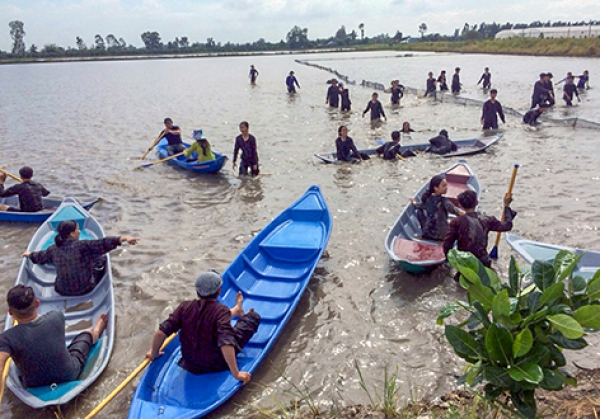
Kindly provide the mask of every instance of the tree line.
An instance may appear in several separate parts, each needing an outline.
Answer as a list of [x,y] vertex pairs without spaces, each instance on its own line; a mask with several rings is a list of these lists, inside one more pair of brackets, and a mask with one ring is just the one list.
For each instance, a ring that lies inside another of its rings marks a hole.
[[535,21],[529,24],[517,23],[484,23],[472,25],[465,23],[463,27],[455,29],[454,35],[442,35],[438,33],[427,34],[428,30],[426,23],[419,24],[420,38],[404,37],[400,29],[392,36],[385,32],[371,37],[365,36],[365,23],[360,23],[357,28],[348,31],[343,24],[332,37],[311,39],[308,36],[308,29],[295,26],[287,33],[286,37],[278,42],[269,42],[263,38],[247,43],[218,42],[212,37],[207,38],[205,42],[190,42],[187,36],[176,37],[173,41],[164,42],[158,32],[154,31],[143,32],[140,36],[144,46],[140,48],[128,43],[121,37],[109,33],[104,37],[100,34],[95,35],[92,43],[88,45],[81,36],[74,37],[74,46],[63,47],[51,42],[40,48],[33,43],[27,48],[25,44],[25,30],[23,21],[14,20],[9,23],[10,35],[13,41],[12,50],[8,52],[0,51],[0,58],[40,58],[114,56],[133,55],[215,53],[266,51],[348,47],[375,44],[386,44],[390,45],[403,42],[436,41],[462,41],[494,38],[499,31],[506,29],[524,29],[528,28],[597,25],[600,21],[564,22],[547,22]]

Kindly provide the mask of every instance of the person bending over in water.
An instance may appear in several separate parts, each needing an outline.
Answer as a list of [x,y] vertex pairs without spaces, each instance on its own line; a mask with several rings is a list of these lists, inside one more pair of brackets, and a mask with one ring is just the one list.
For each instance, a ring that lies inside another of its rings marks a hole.
[[[168,318],[160,324],[159,329],[155,332],[150,350],[145,354],[148,359],[153,360],[162,355],[160,349],[166,338],[174,333],[179,332],[181,347],[181,357],[178,363],[183,368],[193,374],[199,374],[229,370],[235,379],[241,381],[244,385],[250,382],[252,377],[250,373],[239,370],[236,356],[248,342],[257,331],[261,320],[260,315],[251,308],[246,314],[243,309],[243,297],[241,291],[237,293],[235,306],[230,309],[225,305],[217,301],[222,289],[222,276],[213,270],[201,274],[195,281],[195,288],[198,299],[182,302]],[[235,327],[231,325],[231,318],[238,318]]]
[[182,141],[181,135],[181,131],[179,127],[174,125],[172,118],[165,118],[164,121],[165,128],[163,131],[163,136],[167,139],[168,143],[166,149],[169,156],[179,153],[184,152],[186,148]]
[[289,75],[286,78],[286,84],[288,93],[296,93],[295,86],[295,85],[299,88],[301,87],[300,86],[298,81],[295,75],[294,71],[290,71]]
[[241,149],[241,162],[239,168],[239,175],[248,175],[248,171],[253,176],[257,176],[259,173],[257,146],[256,139],[253,135],[249,133],[249,123],[245,121],[240,123],[239,128],[241,134],[236,137],[235,141],[233,157],[233,170],[235,170],[238,153]]
[[466,213],[456,218],[451,221],[445,236],[443,246],[445,255],[453,248],[455,243],[457,243],[457,249],[461,251],[466,251],[470,252],[480,260],[485,267],[492,268],[491,259],[487,251],[488,235],[490,231],[499,231],[503,232],[511,230],[516,213],[509,206],[512,201],[512,196],[507,194],[504,198],[504,222],[492,216],[486,216],[479,213],[475,210],[478,204],[477,195],[473,190],[468,190],[461,193],[458,197],[459,202]]
[[[203,133],[202,129],[198,129],[193,131],[192,137],[197,141],[189,147],[184,153],[185,156],[188,157],[188,161],[190,161],[189,157],[195,152],[197,155],[197,162],[199,163],[208,161],[215,160],[215,155],[212,153],[210,144]],[[190,160],[194,162],[194,159]]]
[[386,118],[385,113],[383,107],[381,103],[378,99],[378,93],[374,92],[371,97],[371,100],[367,104],[366,108],[362,113],[362,118],[370,109],[370,117],[371,121],[379,121],[382,116],[385,122]]
[[441,130],[438,136],[431,138],[429,141],[431,145],[427,151],[437,154],[445,154],[457,150],[457,147],[455,143],[449,139],[449,133],[445,130]]
[[329,87],[326,94],[326,104],[329,104],[330,107],[337,108],[339,105],[339,98],[340,92],[337,80],[336,79],[332,79]]
[[544,104],[537,108],[533,108],[529,110],[524,114],[523,118],[523,122],[531,126],[534,126],[538,124],[537,120],[543,113],[547,112],[549,108],[549,104]]
[[349,96],[349,90],[345,87],[343,83],[339,83],[338,85],[339,89],[339,93],[341,100],[341,111],[350,111],[351,109],[351,103],[352,103]]
[[257,71],[254,65],[251,65],[250,67],[249,76],[251,84],[255,84],[258,76],[259,74],[258,69]]
[[500,102],[496,101],[497,91],[495,88],[490,91],[490,99],[483,104],[481,121],[484,130],[491,129],[498,129],[498,117],[499,115],[503,123],[505,123],[505,117]]
[[36,212],[44,209],[43,204],[42,197],[48,196],[50,193],[44,186],[32,180],[33,174],[33,169],[27,165],[19,169],[19,174],[23,182],[10,187],[4,191],[4,185],[7,175],[4,173],[0,173],[0,197],[8,197],[17,195],[19,200],[19,208],[17,208],[2,204],[0,206],[0,211],[19,212]]
[[378,155],[382,155],[385,160],[396,160],[397,156],[399,156],[403,158],[408,157],[413,157],[417,155],[413,151],[407,150],[402,151],[400,142],[401,134],[399,131],[393,131],[391,134],[392,141],[386,143],[379,147],[376,151]]
[[129,236],[111,236],[95,240],[79,240],[80,232],[78,222],[71,220],[61,221],[57,228],[57,235],[54,240],[56,242],[45,250],[31,252],[25,251],[22,255],[35,264],[53,264],[56,269],[55,291],[62,296],[80,296],[91,292],[103,277],[106,269],[106,259],[105,254],[116,248],[125,242],[134,245],[138,242],[137,238]]
[[348,130],[346,126],[340,126],[338,129],[338,137],[336,140],[336,152],[338,161],[352,162],[361,160],[361,156],[354,143],[351,137],[347,136]]
[[484,67],[484,72],[477,83],[478,86],[483,80],[483,84],[482,86],[484,90],[490,88],[491,86],[491,78],[492,76],[490,72],[488,67]]
[[430,180],[428,188],[421,197],[421,202],[419,203],[412,197],[411,202],[417,209],[417,217],[421,226],[423,239],[439,241],[443,241],[448,227],[448,214],[461,215],[466,213],[458,208],[447,198],[443,196],[447,191],[448,187],[445,175],[436,175]]
[[93,327],[75,336],[69,345],[65,347],[65,331],[66,325],[64,312],[56,310],[50,311],[40,316],[37,311],[40,303],[31,287],[22,285],[17,285],[9,290],[7,296],[8,310],[18,324],[0,334],[0,376],[2,376],[9,357],[11,357],[17,366],[22,384],[27,387],[55,386],[56,384],[76,380],[82,372],[91,349],[106,328],[108,321],[108,316],[104,313],[99,315]]
[[567,77],[567,81],[563,87],[563,100],[565,100],[567,106],[572,106],[573,96],[575,95],[580,103],[581,100],[579,96],[578,90],[574,82],[574,78],[572,75]]
[[434,77],[432,72],[428,72],[428,78],[426,81],[426,91],[423,97],[425,97],[429,95],[431,96],[431,95],[435,96],[436,88],[436,81]]

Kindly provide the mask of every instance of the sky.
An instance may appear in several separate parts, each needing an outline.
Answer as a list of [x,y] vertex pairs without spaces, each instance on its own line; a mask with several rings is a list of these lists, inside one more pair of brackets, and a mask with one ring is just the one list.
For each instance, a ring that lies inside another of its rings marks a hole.
[[357,26],[363,22],[366,37],[388,32],[392,37],[398,30],[405,35],[419,36],[418,26],[425,22],[429,33],[453,34],[455,28],[462,28],[467,21],[471,25],[483,22],[514,23],[529,23],[533,21],[579,21],[600,18],[589,13],[596,10],[598,0],[506,0],[490,1],[470,0],[208,0],[0,0],[0,51],[11,51],[12,45],[8,23],[14,19],[24,22],[26,48],[35,43],[39,48],[53,43],[63,47],[75,47],[75,37],[79,36],[90,46],[94,41],[94,36],[112,34],[137,47],[143,46],[140,35],[145,31],[158,32],[165,43],[186,35],[190,42],[205,42],[210,36],[217,42],[250,43],[262,38],[273,43],[285,38],[287,33],[295,25],[308,29],[308,38],[329,38],[344,24],[348,33],[353,29],[360,33]]

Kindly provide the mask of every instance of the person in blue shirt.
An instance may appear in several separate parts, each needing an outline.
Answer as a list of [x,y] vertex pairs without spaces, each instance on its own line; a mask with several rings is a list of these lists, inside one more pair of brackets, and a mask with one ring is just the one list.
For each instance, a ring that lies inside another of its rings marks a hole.
[[589,74],[588,70],[585,70],[581,76],[578,76],[578,79],[577,88],[582,90],[585,89],[589,89]]
[[295,75],[294,71],[290,71],[290,72],[286,79],[286,84],[288,92],[289,93],[296,93],[295,86],[296,85],[299,89],[300,87],[299,83]]
[[446,71],[444,70],[442,70],[439,77],[438,76],[437,82],[439,83],[441,92],[448,91],[449,89],[447,85]]
[[166,149],[169,156],[180,153],[186,151],[186,147],[184,145],[182,141],[181,135],[181,131],[179,127],[174,125],[172,118],[165,118],[164,121],[165,128],[163,131],[163,136],[168,142]]

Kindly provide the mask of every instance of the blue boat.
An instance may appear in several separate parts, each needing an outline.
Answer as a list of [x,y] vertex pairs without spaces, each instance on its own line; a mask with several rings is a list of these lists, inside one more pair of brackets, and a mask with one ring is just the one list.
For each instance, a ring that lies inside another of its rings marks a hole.
[[[230,307],[234,305],[236,293],[242,291],[244,298],[244,310],[254,308],[263,317],[258,330],[237,358],[240,370],[252,373],[265,358],[292,315],[313,274],[315,268],[328,242],[332,227],[332,219],[325,201],[318,186],[311,186],[305,194],[264,228],[233,261],[223,273],[222,302]],[[165,353],[150,364],[134,394],[128,418],[186,419],[199,418],[211,412],[230,398],[241,386],[241,382],[235,379],[229,371],[197,375],[188,372],[176,364],[181,356],[179,339],[175,338],[165,349]]]
[[[19,222],[42,223],[48,219],[64,201],[62,198],[42,198],[44,209],[38,212],[16,212],[0,211],[0,221],[13,222]],[[10,196],[12,197],[0,198],[0,203],[18,208],[19,206],[18,196]],[[92,206],[98,202],[98,198],[93,200],[94,201],[82,202],[80,204],[85,210],[89,210]]]
[[[200,163],[196,160],[188,162],[186,156],[181,156],[167,161],[167,163],[174,165],[183,169],[199,173],[216,173],[220,171],[227,159],[225,155],[214,152],[215,160],[200,162]],[[166,139],[162,139],[156,147],[156,149],[161,159],[168,157],[169,155],[166,149],[168,143]],[[189,149],[190,144],[184,142],[185,147]],[[197,158],[196,153],[193,153],[191,158]]]
[[[418,274],[431,270],[445,261],[445,255],[443,249],[442,242],[438,242],[421,238],[422,233],[420,224],[417,218],[417,210],[412,203],[408,202],[399,217],[386,236],[384,245],[390,257],[404,270],[409,273]],[[480,198],[481,187],[477,178],[465,160],[460,160],[443,172],[448,184],[448,191],[444,196],[450,199],[458,207],[458,195],[465,190],[474,190]],[[418,201],[429,185],[429,180],[419,190],[413,198]]]
[[[54,289],[56,273],[53,265],[34,265],[28,258],[23,258],[15,285],[21,284],[32,287],[40,303],[38,313],[42,315],[50,311],[59,310],[65,313],[67,330],[65,343],[69,344],[74,337],[94,324],[102,313],[107,313],[109,319],[107,327],[91,351],[83,371],[77,380],[43,387],[27,388],[22,385],[17,368],[11,363],[6,383],[7,388],[24,403],[34,408],[59,405],[69,402],[92,384],[106,368],[113,349],[115,325],[114,300],[110,256],[107,255],[106,273],[95,288],[88,294],[81,296],[60,296]],[[44,250],[54,243],[57,225],[63,220],[74,220],[80,225],[80,240],[104,238],[105,234],[99,223],[81,206],[72,198],[66,198],[60,206],[45,223],[41,225],[32,238],[28,246],[27,251]],[[13,327],[13,317],[6,314],[5,330]]]
[[580,276],[588,280],[592,278],[596,272],[600,269],[600,251],[586,250],[557,245],[555,245],[529,240],[510,233],[506,235],[506,241],[527,263],[531,264],[536,260],[542,260],[552,262],[560,250],[567,250],[573,252],[579,255],[584,254],[576,267],[573,271],[573,276]]

